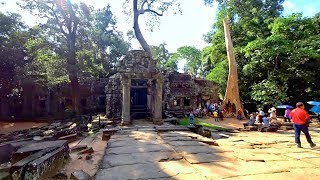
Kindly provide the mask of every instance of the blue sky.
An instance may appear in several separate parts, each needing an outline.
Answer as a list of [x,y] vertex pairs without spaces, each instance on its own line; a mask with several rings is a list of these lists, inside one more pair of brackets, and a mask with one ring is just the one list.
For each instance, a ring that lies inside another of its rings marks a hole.
[[[182,14],[180,15],[170,13],[160,18],[160,24],[151,32],[145,30],[145,19],[141,18],[140,22],[145,38],[150,45],[158,45],[161,43],[165,42],[170,52],[174,52],[179,47],[187,45],[191,45],[200,49],[209,45],[202,40],[202,36],[210,30],[212,25],[215,20],[216,6],[210,7],[205,6],[202,0],[178,0],[181,5]],[[124,0],[72,0],[76,2],[82,1],[95,7],[98,8],[105,6],[109,3],[111,4],[111,9],[118,20],[117,29],[125,34],[128,30],[132,30],[132,23],[128,17],[123,14],[123,5]],[[285,16],[294,12],[302,12],[304,16],[313,16],[315,13],[320,12],[320,0],[288,0],[283,3]],[[0,0],[0,2],[5,2],[5,6],[0,4],[0,11],[13,11],[23,14],[23,20],[30,25],[37,23],[39,21],[27,13],[22,11],[15,3],[20,0]],[[132,40],[133,48],[140,48],[139,44],[137,40]]]

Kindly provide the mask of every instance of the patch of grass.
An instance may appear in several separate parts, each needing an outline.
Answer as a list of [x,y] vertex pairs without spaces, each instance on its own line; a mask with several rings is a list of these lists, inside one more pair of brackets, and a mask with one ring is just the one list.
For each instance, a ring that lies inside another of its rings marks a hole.
[[[195,124],[199,125],[203,125],[201,126],[216,130],[225,130],[225,129],[219,126],[216,126],[212,124],[207,124],[209,123],[202,122],[197,118],[194,119]],[[189,118],[190,117],[184,117],[186,118],[181,118],[179,121],[179,125],[187,126],[190,125]]]

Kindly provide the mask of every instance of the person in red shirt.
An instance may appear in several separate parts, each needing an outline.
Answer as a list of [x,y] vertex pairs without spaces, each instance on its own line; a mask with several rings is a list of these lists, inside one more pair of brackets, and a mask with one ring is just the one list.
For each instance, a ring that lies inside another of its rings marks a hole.
[[300,136],[301,130],[305,135],[307,140],[310,145],[310,147],[315,147],[316,145],[317,144],[313,143],[311,137],[309,133],[308,126],[308,122],[310,118],[308,113],[305,109],[304,111],[304,105],[301,101],[296,104],[296,108],[290,112],[290,114],[292,121],[295,124],[293,125],[295,132],[295,142],[297,146],[297,147],[301,148],[302,147],[301,145]]

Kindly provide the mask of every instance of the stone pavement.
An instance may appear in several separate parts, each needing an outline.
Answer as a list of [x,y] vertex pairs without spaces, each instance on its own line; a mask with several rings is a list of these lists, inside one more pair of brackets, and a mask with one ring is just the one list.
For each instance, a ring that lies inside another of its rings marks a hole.
[[[202,136],[189,132],[175,131],[158,133],[151,127],[145,127],[120,131],[111,136],[100,167],[95,177],[97,179],[122,179],[219,179],[315,179],[320,179],[320,147],[312,149],[308,147],[304,135],[301,136],[302,144],[303,148],[300,149],[295,147],[293,142],[294,138],[293,131],[281,131],[274,133],[248,132],[232,133],[226,134],[230,136],[229,138],[215,140],[220,146],[215,146],[204,143]],[[311,135],[315,143],[320,143],[320,134],[318,129],[311,131]],[[220,132],[212,136],[218,138]]]

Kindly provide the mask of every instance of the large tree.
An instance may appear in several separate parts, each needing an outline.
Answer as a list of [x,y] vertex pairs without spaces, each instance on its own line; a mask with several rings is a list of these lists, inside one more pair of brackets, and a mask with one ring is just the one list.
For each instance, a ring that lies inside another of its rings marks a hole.
[[24,44],[27,39],[27,35],[26,28],[21,21],[21,16],[17,14],[4,14],[0,12],[0,55],[1,53],[0,60],[0,109],[3,115],[9,115],[9,97],[12,93],[15,86],[16,87],[18,82],[15,80],[16,69],[22,66],[29,61],[26,58],[26,49],[24,48]]
[[[234,51],[238,66],[240,92],[242,99],[251,100],[251,95],[247,89],[252,85],[252,81],[248,81],[243,75],[242,68],[249,60],[244,54],[243,49],[248,43],[256,39],[269,36],[268,25],[274,21],[282,13],[282,5],[281,7],[282,0],[272,0],[268,1],[258,0],[254,0],[244,3],[240,0],[229,0],[227,1],[220,1],[219,11],[217,20],[213,27],[212,34],[212,46],[206,49],[205,59],[210,59],[212,63],[210,64],[213,68],[208,77],[215,77],[218,71],[222,72],[220,68],[215,68],[216,66],[223,67],[226,66],[221,66],[221,62],[227,60],[224,41],[222,21],[224,17],[229,16],[228,21],[230,26],[232,39],[233,39]],[[204,1],[208,3],[213,3],[213,1],[207,0]],[[228,82],[226,80],[220,80],[220,82]],[[226,78],[225,76],[217,76],[222,78]],[[221,85],[226,87],[225,83]],[[211,53],[207,52],[211,49]]]
[[87,6],[81,3],[80,8],[77,4],[73,4],[70,0],[24,0],[21,4],[22,7],[29,10],[35,15],[46,20],[46,24],[44,25],[48,30],[48,35],[51,36],[52,40],[61,43],[60,46],[61,52],[65,51],[64,57],[66,58],[67,62],[67,69],[70,82],[71,86],[73,106],[73,110],[78,113],[79,112],[80,98],[80,94],[78,74],[78,62],[76,58],[76,53],[77,51],[76,46],[78,31],[79,26],[83,25],[81,20],[89,13]]
[[264,104],[276,104],[285,102],[306,101],[319,97],[320,93],[320,88],[317,77],[320,72],[320,57],[319,53],[320,45],[320,39],[319,35],[320,31],[320,13],[311,18],[303,18],[301,14],[294,14],[287,17],[282,17],[275,20],[269,27],[270,36],[266,38],[259,38],[249,43],[244,49],[245,55],[249,60],[243,69],[244,76],[254,82],[250,93],[253,99]]
[[[149,45],[142,34],[139,23],[139,19],[140,15],[142,15],[146,13],[148,13],[153,20],[149,20],[150,24],[149,24],[151,27],[155,25],[155,22],[157,22],[159,16],[163,16],[164,11],[165,12],[171,7],[175,5],[180,5],[176,3],[176,0],[132,0],[133,6],[133,23],[134,23],[133,27],[135,36],[139,42],[143,49],[151,55],[152,55],[152,53]],[[127,5],[131,0],[126,0]],[[177,10],[180,11],[180,9]]]

